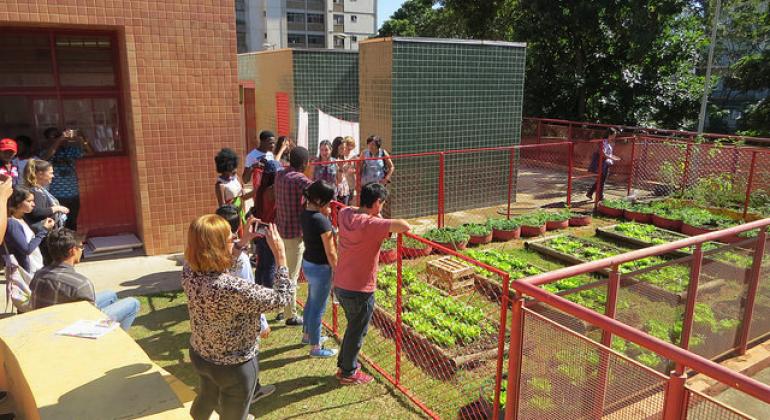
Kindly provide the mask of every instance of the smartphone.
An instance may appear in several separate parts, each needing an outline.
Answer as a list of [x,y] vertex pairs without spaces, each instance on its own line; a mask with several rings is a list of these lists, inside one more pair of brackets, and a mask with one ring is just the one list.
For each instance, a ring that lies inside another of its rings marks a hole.
[[258,236],[262,236],[263,237],[267,235],[267,231],[269,227],[269,225],[264,223],[257,223],[255,232]]

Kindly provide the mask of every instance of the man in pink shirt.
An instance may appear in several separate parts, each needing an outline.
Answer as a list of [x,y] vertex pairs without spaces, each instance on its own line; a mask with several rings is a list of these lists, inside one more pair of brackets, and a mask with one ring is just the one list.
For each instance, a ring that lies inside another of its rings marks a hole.
[[342,385],[352,385],[369,383],[374,379],[360,370],[357,358],[367,332],[375,305],[374,296],[378,267],[379,250],[382,243],[391,233],[401,233],[409,231],[409,226],[405,220],[382,219],[380,212],[389,193],[383,185],[376,183],[370,183],[363,186],[360,197],[361,208],[350,207],[340,210],[338,217],[339,230],[338,249],[338,261],[334,276],[334,292],[345,313],[347,324],[337,361],[338,369],[336,376]]

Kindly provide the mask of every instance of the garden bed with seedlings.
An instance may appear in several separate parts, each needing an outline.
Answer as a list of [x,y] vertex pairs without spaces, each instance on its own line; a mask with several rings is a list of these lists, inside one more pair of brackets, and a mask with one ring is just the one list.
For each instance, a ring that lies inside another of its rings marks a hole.
[[[730,247],[714,242],[703,243],[704,263],[702,267],[702,273],[709,277],[728,280],[737,279],[748,280],[753,261],[751,252],[738,247]],[[650,225],[628,222],[596,229],[597,235],[636,248],[643,248],[675,241],[687,238],[687,236],[679,233],[663,229]],[[694,247],[686,247],[668,254],[672,257],[687,257],[691,255]]]
[[[684,259],[674,260],[669,260],[659,257],[648,257],[620,264],[619,270],[621,275],[621,286],[626,287],[633,285],[638,292],[654,298],[676,303],[685,301],[690,277],[689,267],[682,265]],[[573,236],[564,235],[527,242],[526,246],[547,256],[571,264],[579,264],[621,254],[625,251],[614,246]],[[721,285],[720,281],[702,273],[699,289],[717,288]],[[596,272],[603,275],[609,275],[610,270],[606,268]]]
[[[404,267],[402,273],[402,348],[409,359],[433,377],[444,380],[449,379],[461,368],[472,367],[485,360],[496,358],[498,326],[479,308],[465,303],[445,294],[440,290],[426,283],[419,278],[416,270]],[[396,270],[393,266],[381,268],[378,274],[378,289],[375,293],[376,305],[372,323],[387,337],[394,338],[398,327],[396,320],[396,299],[397,295]]]

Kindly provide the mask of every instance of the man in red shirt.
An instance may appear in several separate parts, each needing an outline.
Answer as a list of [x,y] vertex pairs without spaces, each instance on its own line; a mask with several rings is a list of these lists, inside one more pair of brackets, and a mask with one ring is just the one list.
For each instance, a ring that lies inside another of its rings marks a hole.
[[342,209],[338,214],[339,234],[338,253],[339,257],[333,280],[335,294],[345,313],[347,324],[337,363],[339,369],[336,376],[342,385],[352,385],[369,383],[374,379],[360,371],[357,359],[372,316],[375,303],[374,296],[378,267],[379,250],[382,243],[391,233],[401,233],[409,231],[409,226],[405,220],[383,219],[380,213],[388,194],[387,190],[382,184],[370,183],[362,187],[359,208],[350,207]]

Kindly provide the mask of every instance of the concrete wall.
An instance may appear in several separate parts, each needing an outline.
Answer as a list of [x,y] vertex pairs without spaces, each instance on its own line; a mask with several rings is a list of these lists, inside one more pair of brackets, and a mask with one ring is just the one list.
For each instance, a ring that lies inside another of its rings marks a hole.
[[221,147],[230,147],[243,154],[239,120],[234,5],[233,1],[203,2],[196,0],[180,0],[173,2],[114,0],[107,2],[20,0],[4,0],[0,9],[0,25],[115,30],[119,35],[125,110],[127,148],[132,180],[139,233],[149,254],[182,251],[187,228],[192,219],[215,208],[216,201],[211,189],[216,176],[212,158]]

